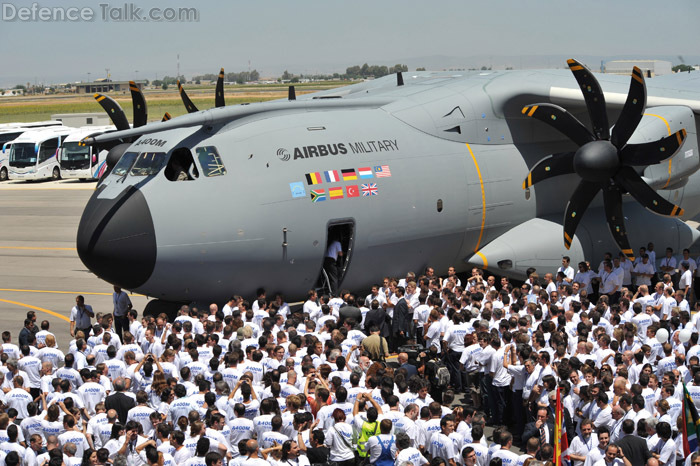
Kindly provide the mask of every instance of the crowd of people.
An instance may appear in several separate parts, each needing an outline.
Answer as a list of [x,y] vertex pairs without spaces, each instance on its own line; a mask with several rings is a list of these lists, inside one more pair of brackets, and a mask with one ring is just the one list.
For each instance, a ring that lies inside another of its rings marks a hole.
[[[690,314],[696,263],[686,254],[678,261],[670,250],[665,261],[650,257],[654,245],[648,245],[635,263],[608,254],[597,268],[581,261],[576,272],[566,256],[557,271],[528,271],[528,280],[518,286],[476,268],[460,280],[453,267],[440,279],[431,267],[400,279],[386,277],[364,296],[345,290],[332,297],[310,290],[303,305],[289,306],[282,295],[268,296],[263,288],[250,301],[235,295],[221,306],[213,303],[206,310],[183,305],[176,315],[138,315],[126,292],[115,286],[112,309],[95,310],[79,295],[71,312],[68,352],[59,350],[59,341],[69,336],[52,334],[49,320],[40,321],[30,310],[15,343],[11,332],[3,331],[0,376],[0,466],[224,466],[377,465],[381,466],[466,465],[536,466],[553,461],[555,396],[560,393],[569,456],[574,466],[700,465],[700,453],[684,454],[681,416],[685,389],[700,408],[700,351],[697,314]],[[490,439],[485,427],[494,428]]]

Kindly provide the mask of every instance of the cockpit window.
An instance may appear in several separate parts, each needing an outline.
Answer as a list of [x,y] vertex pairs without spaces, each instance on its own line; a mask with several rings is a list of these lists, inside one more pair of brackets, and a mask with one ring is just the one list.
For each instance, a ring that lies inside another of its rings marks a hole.
[[163,166],[165,161],[165,153],[161,152],[148,152],[139,154],[134,163],[132,169],[131,167],[130,175],[135,176],[149,176],[157,174]]
[[206,146],[202,147],[196,148],[196,154],[205,177],[221,176],[227,174],[226,169],[217,150],[214,146]]
[[134,162],[138,155],[137,153],[133,152],[127,152],[122,155],[112,172],[115,176],[122,176],[126,175],[129,171]]

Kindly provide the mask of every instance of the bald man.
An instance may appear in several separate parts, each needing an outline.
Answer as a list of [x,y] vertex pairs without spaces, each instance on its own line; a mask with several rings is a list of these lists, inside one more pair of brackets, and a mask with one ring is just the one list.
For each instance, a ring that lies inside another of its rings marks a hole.
[[247,459],[240,463],[244,466],[268,466],[271,464],[262,458],[258,449],[258,441],[250,439],[246,443]]
[[408,354],[404,352],[405,353],[399,353],[398,357],[398,361],[400,365],[398,369],[402,368],[406,369],[407,373],[407,379],[414,375],[418,374],[416,366],[408,362]]

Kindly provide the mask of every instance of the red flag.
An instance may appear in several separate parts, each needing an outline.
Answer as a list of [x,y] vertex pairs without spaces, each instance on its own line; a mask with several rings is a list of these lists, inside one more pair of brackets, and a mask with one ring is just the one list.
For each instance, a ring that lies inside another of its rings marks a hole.
[[359,197],[360,195],[359,189],[358,185],[350,185],[346,187],[347,196],[348,198],[353,197]]
[[555,429],[554,438],[555,442],[554,453],[554,465],[556,466],[571,465],[568,450],[568,438],[564,426],[564,413],[561,398],[560,387],[557,387],[555,414]]

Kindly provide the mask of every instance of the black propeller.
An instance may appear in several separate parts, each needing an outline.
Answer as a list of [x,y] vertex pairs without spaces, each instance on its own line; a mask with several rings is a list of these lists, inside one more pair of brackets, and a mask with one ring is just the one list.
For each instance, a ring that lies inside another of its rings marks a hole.
[[[113,99],[105,95],[97,93],[94,97],[107,113],[118,131],[131,129],[128,120],[121,106]],[[132,100],[133,110],[133,127],[139,127],[147,124],[147,107],[145,99],[140,89],[134,81],[129,81]],[[108,147],[98,147],[98,150],[110,148],[106,158],[107,170],[104,172],[103,177],[110,173],[123,154],[130,145],[133,140],[129,139],[120,144],[116,145],[112,144]]]
[[145,125],[147,122],[147,107],[145,99],[140,89],[133,80],[129,82],[133,108],[133,123],[134,127],[139,127]]
[[[224,86],[224,79],[225,77],[224,68],[221,68],[217,79],[215,95],[215,107],[225,107]],[[189,114],[190,113],[198,112],[198,108],[194,104],[185,91],[179,79],[178,78],[177,85],[181,98]]]
[[[96,93],[94,97],[107,113],[118,131],[130,129],[128,120],[122,108],[114,99],[102,94]],[[130,90],[132,99],[133,113],[133,127],[139,127],[147,124],[147,108],[145,99],[140,89],[134,81],[130,81]]]
[[178,78],[177,83],[178,89],[182,100],[185,106],[188,113],[193,113],[198,111],[198,109],[193,103],[186,93],[179,79]]
[[533,166],[523,184],[524,190],[538,182],[559,175],[575,173],[582,178],[567,205],[564,221],[564,240],[566,248],[570,248],[577,227],[587,208],[598,192],[602,190],[608,227],[621,250],[630,260],[635,258],[626,233],[622,208],[622,194],[627,191],[646,208],[658,214],[668,216],[680,216],[684,213],[683,209],[665,200],[646,184],[633,167],[656,164],[673,156],[681,146],[687,135],[685,128],[656,142],[640,144],[627,144],[642,118],[646,105],[646,88],[643,74],[639,68],[634,68],[626,102],[611,134],[609,128],[604,95],[598,82],[592,73],[578,61],[570,59],[568,65],[581,88],[593,128],[592,132],[577,119],[563,108],[549,103],[536,104],[524,107],[522,113],[546,123],[564,134],[579,146],[578,151],[550,155]]
[[97,93],[93,95],[95,99],[107,113],[118,131],[130,129],[130,126],[127,118],[122,108],[116,101],[110,97]]

